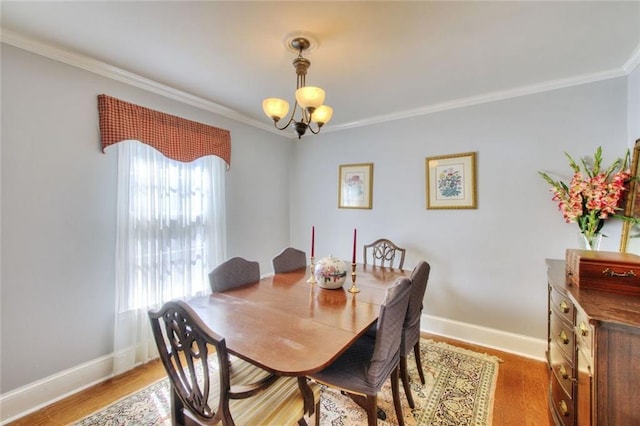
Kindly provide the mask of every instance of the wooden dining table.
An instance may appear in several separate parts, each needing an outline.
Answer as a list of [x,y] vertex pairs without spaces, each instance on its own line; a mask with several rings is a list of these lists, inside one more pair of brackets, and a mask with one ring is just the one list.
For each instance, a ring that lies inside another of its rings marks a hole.
[[233,289],[187,300],[188,304],[211,330],[225,337],[228,350],[235,355],[279,375],[304,376],[320,371],[330,364],[376,321],[387,289],[400,277],[409,277],[409,272],[397,269],[358,264],[356,268],[356,285],[360,292],[351,293],[352,280],[350,273],[341,289],[325,289],[316,284],[308,284],[309,268],[264,277],[259,281]]

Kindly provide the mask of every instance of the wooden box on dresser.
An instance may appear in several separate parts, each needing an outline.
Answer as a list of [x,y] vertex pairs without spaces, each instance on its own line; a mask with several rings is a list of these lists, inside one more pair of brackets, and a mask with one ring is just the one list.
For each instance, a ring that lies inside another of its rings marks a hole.
[[567,284],[565,260],[547,260],[548,272],[549,307],[548,318],[548,345],[547,358],[550,369],[549,404],[550,415],[555,425],[613,425],[617,426],[640,425],[640,297],[580,288]]

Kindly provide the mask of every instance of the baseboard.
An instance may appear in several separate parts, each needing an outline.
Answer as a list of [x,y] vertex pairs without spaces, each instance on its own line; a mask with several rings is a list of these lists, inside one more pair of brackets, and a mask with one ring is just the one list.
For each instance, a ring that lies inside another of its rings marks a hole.
[[[0,395],[0,426],[8,423],[112,377],[113,363],[113,353],[74,367],[4,394]],[[427,332],[519,355],[525,357],[540,360],[545,360],[546,340],[538,339],[438,317],[423,315],[421,319],[421,330]]]
[[531,337],[475,325],[439,317],[431,316],[423,314],[421,320],[421,329],[422,331],[494,349],[515,354],[524,357],[542,361],[546,361],[545,352],[547,349],[547,341],[543,339],[537,339]]
[[68,369],[1,395],[0,396],[0,424],[3,425],[40,409],[112,377],[113,365],[113,355],[110,354]]

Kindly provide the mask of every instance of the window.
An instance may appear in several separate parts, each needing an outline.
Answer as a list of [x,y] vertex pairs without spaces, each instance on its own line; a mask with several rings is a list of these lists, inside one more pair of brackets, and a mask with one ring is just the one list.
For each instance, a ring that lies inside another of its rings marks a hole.
[[204,294],[210,291],[208,276],[209,271],[224,259],[225,236],[224,231],[224,161],[217,156],[206,156],[189,163],[184,163],[167,158],[150,146],[134,141],[118,143],[118,207],[116,257],[116,348],[129,350],[139,345],[152,348],[142,350],[142,355],[133,356],[134,361],[127,369],[154,356],[153,338],[148,327],[147,309],[172,299]]

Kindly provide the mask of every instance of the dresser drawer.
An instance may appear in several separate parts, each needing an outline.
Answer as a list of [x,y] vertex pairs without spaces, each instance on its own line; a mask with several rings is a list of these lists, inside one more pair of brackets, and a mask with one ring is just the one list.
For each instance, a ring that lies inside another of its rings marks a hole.
[[574,399],[573,387],[575,375],[574,371],[573,362],[565,356],[563,351],[560,350],[555,342],[550,343],[549,359],[550,367],[553,373],[552,380],[556,380],[561,386],[569,399]]
[[590,323],[588,318],[584,312],[580,308],[576,312],[576,318],[575,333],[578,340],[578,344],[582,349],[589,357],[593,357],[593,349],[594,329]]
[[575,359],[574,352],[574,333],[572,323],[567,323],[552,310],[549,320],[550,320],[550,344],[555,343],[563,353],[565,357],[569,359],[573,363]]
[[573,304],[567,296],[563,294],[556,288],[551,289],[549,304],[550,304],[550,308],[566,321],[570,323],[573,323],[575,309]]
[[568,398],[562,387],[553,376],[551,379],[551,385],[550,404],[555,413],[556,417],[565,425],[574,425],[575,412],[574,401]]

